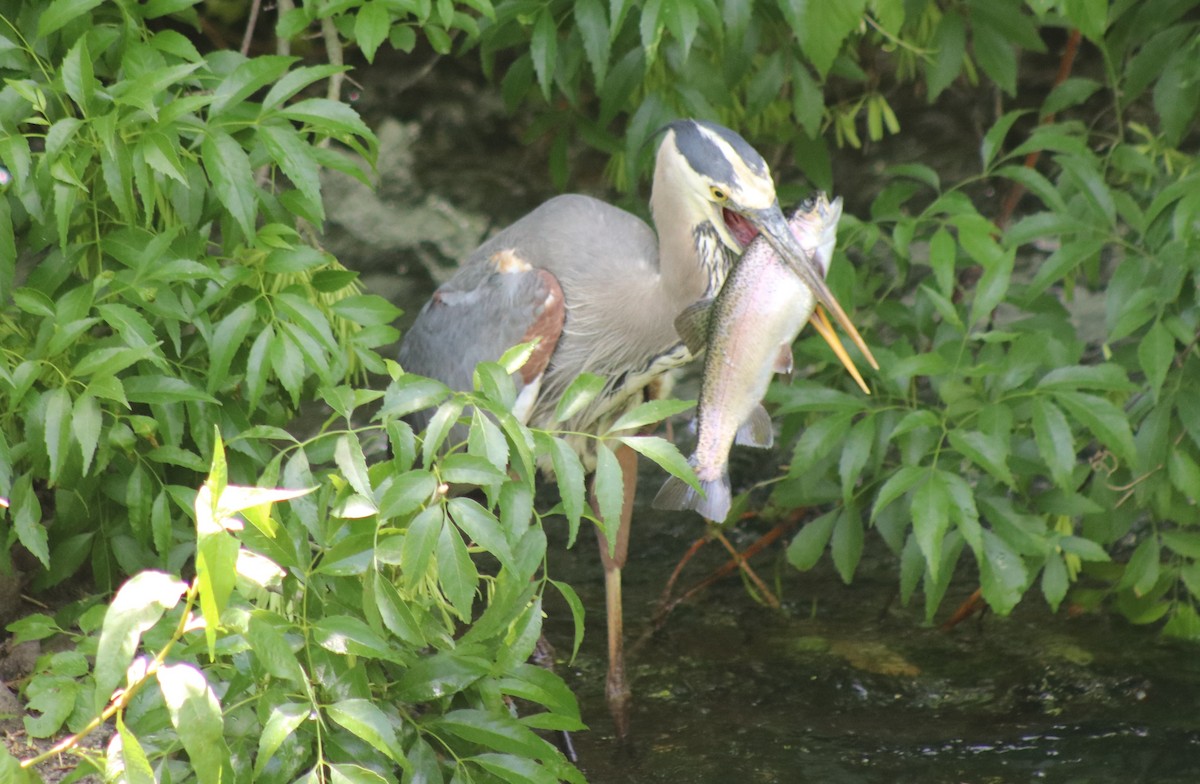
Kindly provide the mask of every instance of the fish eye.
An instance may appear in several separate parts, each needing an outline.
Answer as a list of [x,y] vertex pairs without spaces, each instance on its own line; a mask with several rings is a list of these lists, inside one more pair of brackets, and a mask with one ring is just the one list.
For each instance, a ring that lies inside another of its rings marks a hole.
[[728,194],[721,188],[715,185],[710,187],[710,195],[716,202],[723,202],[727,200]]

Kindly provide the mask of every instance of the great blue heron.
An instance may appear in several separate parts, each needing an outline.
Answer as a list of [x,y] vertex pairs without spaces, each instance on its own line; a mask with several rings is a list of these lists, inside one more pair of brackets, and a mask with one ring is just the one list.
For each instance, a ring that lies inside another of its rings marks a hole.
[[[717,124],[684,119],[666,125],[658,151],[650,202],[657,233],[631,213],[583,195],[553,197],[479,247],[425,305],[402,342],[399,358],[404,370],[440,380],[455,389],[470,390],[476,363],[496,360],[504,349],[540,337],[538,351],[516,378],[519,414],[529,425],[578,432],[604,432],[622,413],[643,400],[649,386],[668,371],[693,359],[672,323],[687,306],[718,292],[733,261],[755,235],[761,232],[869,357],[870,352],[824,283],[822,272],[799,247],[783,218],[767,163],[740,135]],[[622,647],[621,570],[625,564],[637,458],[630,448],[618,449],[626,490],[615,551],[610,553],[604,535],[598,534],[605,571],[609,661],[606,693],[619,736],[626,736],[630,692],[625,680]],[[608,384],[590,405],[563,424],[552,422],[556,406],[569,384],[584,371],[601,376]],[[588,438],[575,443],[587,468],[595,468]]]

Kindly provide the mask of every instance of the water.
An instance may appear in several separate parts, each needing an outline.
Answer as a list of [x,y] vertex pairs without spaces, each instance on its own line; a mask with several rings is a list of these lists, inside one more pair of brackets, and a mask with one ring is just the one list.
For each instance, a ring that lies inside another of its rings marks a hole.
[[[920,608],[897,605],[892,561],[883,553],[868,557],[852,587],[844,585],[827,562],[805,575],[782,563],[779,549],[759,556],[759,573],[781,589],[784,608],[775,612],[756,603],[734,576],[674,611],[661,631],[633,654],[629,663],[634,696],[632,752],[620,751],[603,700],[604,661],[602,577],[589,540],[582,539],[576,551],[556,556],[552,567],[579,589],[589,609],[589,638],[568,677],[592,731],[574,737],[581,767],[594,784],[617,782],[768,782],[1152,782],[1167,784],[1200,781],[1200,657],[1194,648],[1160,641],[1151,629],[1136,628],[1110,616],[1050,614],[1033,594],[1009,618],[975,617],[949,632],[923,626]],[[702,528],[684,516],[662,516],[640,508],[626,580],[627,634],[639,636],[677,557]],[[570,650],[570,625],[551,603],[550,637],[562,650]],[[695,581],[723,559],[714,544],[687,571]],[[942,618],[976,587],[968,578],[950,589]]]

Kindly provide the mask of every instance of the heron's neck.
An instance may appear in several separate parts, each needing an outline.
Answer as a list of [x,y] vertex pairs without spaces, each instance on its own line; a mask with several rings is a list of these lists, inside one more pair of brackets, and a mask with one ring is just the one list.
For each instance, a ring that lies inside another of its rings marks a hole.
[[717,232],[708,222],[696,224],[697,211],[689,207],[680,184],[670,182],[670,176],[658,168],[651,197],[651,207],[658,236],[660,278],[663,298],[678,312],[699,299],[716,294],[722,284],[730,266],[729,254]]

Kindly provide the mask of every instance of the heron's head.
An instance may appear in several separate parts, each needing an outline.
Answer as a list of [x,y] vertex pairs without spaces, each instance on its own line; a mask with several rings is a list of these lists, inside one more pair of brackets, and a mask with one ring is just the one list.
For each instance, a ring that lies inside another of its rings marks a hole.
[[[812,292],[817,303],[825,307],[852,337],[874,368],[878,366],[865,343],[825,284],[825,271],[810,254],[803,250],[789,228],[778,202],[769,168],[762,156],[737,133],[715,124],[694,120],[680,120],[667,125],[656,163],[654,195],[671,203],[669,220],[682,222],[693,232],[712,226],[726,246],[739,255],[759,233]],[[656,223],[662,224],[656,207]]]
[[760,154],[737,133],[713,123],[689,119],[673,122],[664,128],[665,137],[659,149],[656,166],[656,190],[661,187],[669,191],[682,213],[676,219],[686,220],[692,228],[707,224],[714,228],[724,244],[736,253],[740,253],[760,230],[756,216],[773,210],[782,219],[769,167]]

